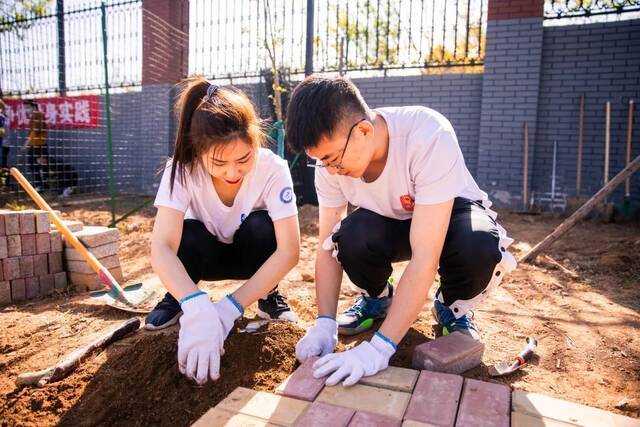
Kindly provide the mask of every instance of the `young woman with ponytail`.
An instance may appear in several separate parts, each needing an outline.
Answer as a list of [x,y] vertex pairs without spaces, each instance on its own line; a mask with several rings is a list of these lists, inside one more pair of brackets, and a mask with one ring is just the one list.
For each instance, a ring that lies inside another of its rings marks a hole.
[[[197,76],[184,81],[176,106],[179,122],[173,158],[167,163],[154,204],[158,209],[153,230],[151,256],[153,269],[169,292],[147,317],[145,328],[160,329],[180,321],[178,359],[180,371],[200,384],[219,378],[219,366],[225,340],[236,319],[240,317],[247,306],[258,301],[259,315],[264,318],[297,321],[297,317],[277,290],[277,283],[298,263],[300,243],[296,202],[287,163],[262,146],[266,138],[260,122],[248,97],[236,89],[216,86]],[[223,279],[247,280],[237,290],[214,304],[197,285],[200,280],[218,280]]]

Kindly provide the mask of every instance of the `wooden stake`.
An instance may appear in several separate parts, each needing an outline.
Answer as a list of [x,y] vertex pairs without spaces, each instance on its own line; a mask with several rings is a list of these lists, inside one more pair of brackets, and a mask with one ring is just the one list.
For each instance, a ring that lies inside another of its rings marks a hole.
[[[634,103],[634,99],[629,100],[628,120],[627,137],[626,154],[626,158],[625,167],[629,164],[631,157],[631,149],[632,135],[633,123]],[[630,178],[627,178],[625,182],[625,197],[628,198],[630,197]]]
[[526,120],[524,123],[524,136],[523,173],[523,188],[522,192],[523,204],[523,210],[528,211],[528,126]]
[[551,233],[518,260],[520,262],[533,260],[538,254],[544,250],[568,231],[579,221],[587,215],[597,205],[605,199],[608,195],[614,191],[616,187],[640,169],[640,156],[638,156],[609,182],[608,184],[603,187],[581,207],[568,218],[564,221]]
[[584,102],[585,98],[583,93],[580,98],[579,126],[578,133],[578,146],[576,182],[576,197],[579,198],[581,191],[581,170],[583,147],[583,137],[584,115]]

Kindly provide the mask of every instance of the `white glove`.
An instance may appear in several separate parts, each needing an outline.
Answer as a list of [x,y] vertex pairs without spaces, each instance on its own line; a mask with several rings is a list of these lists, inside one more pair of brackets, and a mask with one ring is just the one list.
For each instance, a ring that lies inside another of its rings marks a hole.
[[313,376],[316,378],[322,378],[332,373],[324,384],[331,386],[335,385],[344,379],[343,386],[350,386],[355,384],[364,376],[371,376],[382,370],[386,369],[390,358],[395,352],[395,347],[389,340],[384,338],[381,334],[376,333],[370,342],[365,341],[354,348],[340,353],[332,353],[325,356],[314,363],[313,367],[314,371]]
[[[180,319],[180,327],[178,343],[178,363],[180,372],[200,384],[204,384],[208,379],[217,380],[219,377],[220,357],[223,352],[223,345],[226,335],[233,324],[232,320],[228,326],[231,311],[225,313],[226,307],[218,306],[223,318],[205,293],[182,302],[181,307],[184,313]],[[239,314],[238,310],[229,302],[234,310]]]
[[[233,327],[236,319],[237,319],[242,315],[244,311],[240,305],[228,294],[226,297],[214,304],[217,312],[218,312],[223,329],[223,340],[226,339],[230,331]],[[224,354],[223,350],[222,354]]]
[[338,261],[337,257],[338,255],[338,245],[333,240],[333,235],[338,232],[341,226],[341,222],[337,222],[328,237],[323,241],[322,248],[327,251],[332,250],[332,257]]
[[326,317],[321,317],[316,320],[316,324],[308,330],[304,337],[296,344],[296,357],[300,362],[304,362],[307,358],[315,356],[323,356],[334,351],[338,339],[337,334],[338,327],[337,323],[334,319]]

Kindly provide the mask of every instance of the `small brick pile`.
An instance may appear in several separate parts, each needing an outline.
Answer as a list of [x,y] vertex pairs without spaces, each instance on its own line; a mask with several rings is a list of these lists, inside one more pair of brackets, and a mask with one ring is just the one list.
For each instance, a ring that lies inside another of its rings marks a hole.
[[[94,226],[82,226],[82,223],[74,222],[71,229],[75,235],[83,244],[100,262],[103,266],[107,268],[115,279],[119,282],[123,282],[123,275],[119,260],[118,249],[119,234],[117,229],[113,228]],[[93,270],[78,251],[69,243],[65,241],[65,246],[64,255],[66,270],[69,276],[69,280],[73,285],[75,290],[79,292],[103,289],[104,285],[99,277]]]
[[1,264],[0,273],[0,305],[51,295],[55,291],[65,291],[67,287],[67,276],[64,271],[63,258],[63,243],[61,235],[58,231],[51,229],[48,212],[37,210],[14,211],[0,210],[0,260]]

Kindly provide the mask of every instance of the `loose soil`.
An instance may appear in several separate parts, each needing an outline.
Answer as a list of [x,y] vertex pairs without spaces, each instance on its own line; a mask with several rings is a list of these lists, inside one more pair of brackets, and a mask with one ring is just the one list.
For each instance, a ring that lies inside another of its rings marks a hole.
[[[164,333],[141,331],[90,357],[78,370],[62,381],[39,388],[15,389],[14,380],[19,373],[43,369],[103,331],[131,316],[111,308],[97,305],[84,295],[69,294],[0,309],[0,425],[188,425],[239,385],[270,392],[295,369],[294,345],[305,331],[293,325],[272,324],[266,333],[256,335],[234,334],[226,341],[220,380],[199,388],[178,373],[176,361],[176,327]],[[532,362],[514,375],[496,380],[517,389],[537,392],[640,418],[640,229],[634,224],[604,224],[595,222],[583,222],[559,241],[534,265],[522,264],[474,314],[486,345],[483,364],[463,375],[494,382],[487,372],[496,361],[511,359],[524,346],[527,335],[537,338],[540,345]],[[316,314],[313,274],[314,253],[317,243],[317,208],[301,208],[302,251],[300,264],[280,282],[280,289],[300,316],[302,328],[311,325]],[[153,277],[148,256],[154,210],[145,208],[117,225],[120,230],[120,259],[128,284],[143,281],[159,288],[160,284]],[[516,240],[512,248],[515,255],[520,255],[561,223],[561,219],[547,216],[523,216],[501,211],[499,220]],[[430,300],[390,361],[392,365],[410,367],[413,347],[434,337],[434,322],[428,310]],[[82,220],[86,224],[107,225],[111,217],[105,202],[91,205],[59,207],[66,217]],[[240,281],[221,281],[201,284],[216,300],[240,285]],[[339,308],[344,309],[357,294],[344,276]],[[350,348],[366,336],[341,339],[341,348]],[[121,215],[140,200],[122,201],[118,209]],[[406,263],[394,265],[395,276],[398,280]],[[246,310],[247,319],[255,316],[254,306]]]

